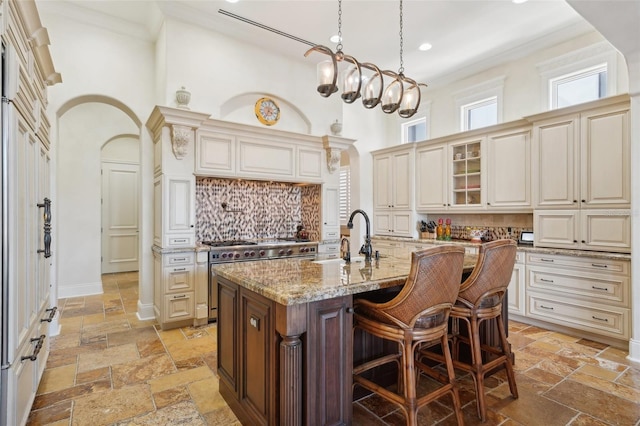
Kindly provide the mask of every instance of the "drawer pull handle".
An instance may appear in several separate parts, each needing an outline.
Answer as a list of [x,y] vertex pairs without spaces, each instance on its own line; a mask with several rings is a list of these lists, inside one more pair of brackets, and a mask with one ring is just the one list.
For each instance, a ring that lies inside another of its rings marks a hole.
[[184,258],[175,258],[172,260],[176,262],[181,261],[186,261],[187,259],[183,257]]
[[38,355],[43,346],[44,340],[47,337],[43,334],[39,336],[41,337],[36,338],[32,338],[30,339],[31,343],[37,342],[33,352],[30,356],[23,356],[21,357],[21,361],[29,360],[34,361],[36,361]]
[[592,263],[593,268],[594,267],[603,268],[608,268],[608,265],[606,264],[602,264]]
[[592,289],[600,290],[604,291],[608,291],[608,288],[598,287],[596,286],[592,286]]
[[174,272],[183,271],[187,270],[185,269],[187,268],[174,268]]
[[540,277],[540,281],[543,282],[550,283],[554,283],[554,281],[552,280],[541,278]]
[[540,308],[543,309],[550,310],[554,310],[554,308],[553,307],[549,307],[542,305],[540,305]]
[[49,312],[49,316],[48,318],[40,319],[40,322],[52,322],[52,321],[55,316],[57,309],[57,307],[53,307],[53,308],[46,309],[46,312]]
[[173,239],[174,243],[182,243],[187,242],[187,239],[174,239],[174,241]]
[[186,298],[187,296],[183,294],[184,295],[177,295],[173,296],[173,299],[179,299]]
[[608,319],[606,318],[601,318],[594,316],[592,316],[592,319],[605,322],[608,322]]
[[548,262],[552,263],[555,261],[552,259],[540,258],[540,261],[544,262]]

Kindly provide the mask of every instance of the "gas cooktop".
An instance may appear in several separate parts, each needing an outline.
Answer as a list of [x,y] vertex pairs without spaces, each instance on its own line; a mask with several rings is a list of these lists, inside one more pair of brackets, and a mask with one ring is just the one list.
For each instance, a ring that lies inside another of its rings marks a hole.
[[208,245],[212,247],[223,247],[238,246],[253,245],[257,245],[257,243],[252,241],[240,240],[227,240],[223,241],[202,241],[202,244]]
[[311,241],[308,239],[304,239],[292,237],[285,237],[283,238],[277,238],[266,240],[251,241],[247,240],[236,240],[214,241],[202,241],[202,244],[207,245],[213,247],[223,247],[244,246],[267,245],[281,245],[289,243],[307,243]]

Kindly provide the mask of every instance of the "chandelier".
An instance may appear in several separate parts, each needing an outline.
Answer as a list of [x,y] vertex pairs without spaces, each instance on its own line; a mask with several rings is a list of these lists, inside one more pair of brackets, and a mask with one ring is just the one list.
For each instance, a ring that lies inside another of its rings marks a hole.
[[[342,0],[338,0],[338,42],[335,53],[328,47],[321,45],[314,45],[305,53],[305,57],[315,51],[326,55],[330,58],[317,64],[317,91],[325,98],[342,89],[341,97],[345,103],[351,104],[361,97],[363,105],[370,110],[380,104],[383,112],[390,114],[398,111],[399,116],[406,118],[412,117],[418,110],[421,99],[420,87],[427,87],[427,85],[416,81],[404,75],[403,58],[403,4],[400,0],[400,66],[397,73],[389,70],[382,71],[372,63],[360,63],[352,56],[345,54],[342,50]],[[347,63],[347,68],[339,74],[338,63]],[[385,88],[384,75],[392,79]]]

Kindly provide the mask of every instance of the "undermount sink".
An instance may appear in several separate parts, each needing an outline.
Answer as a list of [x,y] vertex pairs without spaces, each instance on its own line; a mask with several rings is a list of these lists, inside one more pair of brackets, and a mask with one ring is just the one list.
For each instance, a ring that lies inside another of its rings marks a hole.
[[[322,264],[343,263],[347,263],[341,258],[332,258],[330,259],[316,260],[312,263]],[[351,258],[351,263],[363,262],[365,261],[365,257],[361,256],[356,256]]]

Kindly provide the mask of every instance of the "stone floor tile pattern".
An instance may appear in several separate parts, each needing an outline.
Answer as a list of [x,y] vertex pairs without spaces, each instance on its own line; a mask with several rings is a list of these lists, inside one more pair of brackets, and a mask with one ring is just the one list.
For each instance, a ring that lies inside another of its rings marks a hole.
[[[61,333],[51,339],[51,350],[27,425],[71,426],[180,425],[226,426],[240,424],[219,393],[216,371],[216,323],[196,328],[191,327],[162,331],[155,321],[140,321],[136,315],[138,292],[137,272],[103,275],[103,295],[59,299]],[[519,398],[513,400],[503,371],[485,380],[488,410],[486,423],[481,423],[476,415],[475,394],[471,377],[467,375],[458,376],[465,425],[586,426],[617,425],[640,426],[640,369],[626,360],[627,352],[599,343],[512,321],[509,325],[509,337],[516,359],[515,367]],[[405,420],[399,408],[372,394],[353,403],[353,425],[404,425]],[[422,408],[419,414],[419,425],[456,425],[451,399],[443,398]]]

